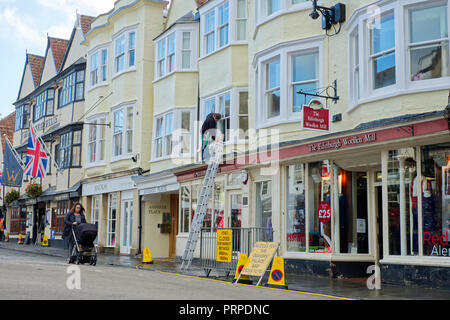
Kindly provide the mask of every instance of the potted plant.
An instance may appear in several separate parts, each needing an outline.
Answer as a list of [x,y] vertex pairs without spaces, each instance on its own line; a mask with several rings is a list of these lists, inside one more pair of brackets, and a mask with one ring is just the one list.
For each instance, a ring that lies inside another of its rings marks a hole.
[[36,183],[31,183],[26,187],[25,191],[28,196],[32,198],[35,198],[42,194],[42,187],[40,184]]
[[5,203],[9,205],[11,203],[16,200],[20,197],[20,195],[19,191],[14,190],[10,190],[5,196]]

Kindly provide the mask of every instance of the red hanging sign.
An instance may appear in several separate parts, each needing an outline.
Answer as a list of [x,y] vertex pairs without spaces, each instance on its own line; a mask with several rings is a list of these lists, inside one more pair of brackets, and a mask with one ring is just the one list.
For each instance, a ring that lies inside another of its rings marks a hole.
[[[303,129],[308,129],[322,131],[330,131],[330,115],[329,110],[324,108],[321,102],[316,100],[310,102],[309,106],[304,105],[302,109],[303,111]],[[314,108],[311,107],[314,106]]]

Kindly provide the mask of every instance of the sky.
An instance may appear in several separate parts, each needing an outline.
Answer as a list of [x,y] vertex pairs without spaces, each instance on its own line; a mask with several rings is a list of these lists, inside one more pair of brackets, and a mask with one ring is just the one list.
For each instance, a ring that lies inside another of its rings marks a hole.
[[26,56],[26,52],[44,56],[47,43],[47,34],[52,37],[69,39],[76,19],[76,12],[92,16],[96,16],[113,8],[115,0],[0,0],[0,113],[3,118],[15,110],[13,104],[17,99]]

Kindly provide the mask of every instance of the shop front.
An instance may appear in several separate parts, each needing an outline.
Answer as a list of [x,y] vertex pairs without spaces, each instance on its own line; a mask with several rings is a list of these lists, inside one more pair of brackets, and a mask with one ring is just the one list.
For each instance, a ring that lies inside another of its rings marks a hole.
[[122,177],[92,182],[83,184],[82,193],[82,203],[86,210],[86,217],[89,222],[98,225],[98,234],[96,242],[100,252],[107,252],[115,254],[128,255],[132,255],[138,253],[138,221],[136,212],[139,207],[137,192],[134,182],[131,176]]

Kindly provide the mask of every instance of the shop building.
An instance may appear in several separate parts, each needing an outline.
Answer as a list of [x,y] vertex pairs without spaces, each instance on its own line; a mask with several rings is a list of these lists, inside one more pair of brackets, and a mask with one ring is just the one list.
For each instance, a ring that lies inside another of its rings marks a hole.
[[[311,3],[307,1],[245,1],[247,57],[235,54],[220,77],[210,77],[215,72],[201,73],[215,55],[225,55],[226,48],[215,53],[213,43],[225,33],[215,32],[222,27],[236,30],[239,18],[209,29],[208,22],[217,24],[224,5],[233,8],[232,1],[209,0],[199,7],[200,21],[199,62],[200,101],[198,115],[201,122],[205,88],[216,86],[219,97],[213,101],[220,106],[220,86],[235,68],[230,67],[235,60],[248,59],[248,84],[248,149],[234,151],[227,149],[228,161],[220,166],[204,226],[212,229],[236,225],[265,228],[280,245],[287,269],[301,274],[368,278],[368,266],[379,266],[383,283],[414,284],[449,288],[449,268],[447,235],[449,210],[447,205],[446,186],[449,152],[448,97],[450,88],[448,42],[449,1],[346,1],[346,23],[327,32],[321,29],[321,21],[310,19]],[[180,186],[179,234],[177,244],[177,257],[182,256],[187,236],[206,166],[194,163],[172,169]],[[339,100],[321,100],[330,112],[330,131],[324,132],[302,129],[302,109],[314,98],[297,92],[316,92],[332,96],[335,81]],[[238,126],[238,118],[230,118],[230,127]],[[323,6],[334,5],[329,1],[324,1]],[[214,61],[216,71],[222,65]]]
[[[8,214],[13,225],[10,229],[12,238],[27,234],[32,242],[39,242],[45,234],[53,246],[63,246],[61,239],[64,226],[63,219],[74,203],[79,201],[81,196],[81,172],[83,164],[81,155],[83,146],[82,136],[83,126],[81,119],[84,111],[85,77],[86,62],[84,58],[85,50],[80,44],[91,21],[91,17],[77,14],[72,34],[68,40],[49,37],[44,57],[27,54],[22,80],[17,101],[15,102],[16,112],[13,145],[17,153],[25,164],[30,121],[49,152],[46,176],[42,178],[31,178],[25,175],[19,198],[9,205]],[[31,184],[41,185],[42,193],[31,196],[27,195],[26,188]],[[7,188],[8,191],[14,188]]]
[[[168,2],[156,0],[149,1],[139,0],[133,1],[121,0],[116,2],[110,11],[95,18],[82,44],[87,48],[87,68],[86,101],[83,119],[87,125],[83,138],[87,142],[84,157],[85,164],[82,181],[82,201],[87,211],[88,220],[99,225],[98,245],[100,250],[117,254],[134,255],[142,252],[150,244],[144,241],[146,228],[151,228],[150,221],[144,220],[138,192],[133,178],[149,172],[150,165],[150,152],[152,145],[154,98],[153,77],[155,61],[153,39],[161,32],[165,18]],[[152,248],[152,256],[157,258],[156,249]],[[160,243],[152,243],[157,248]]]

